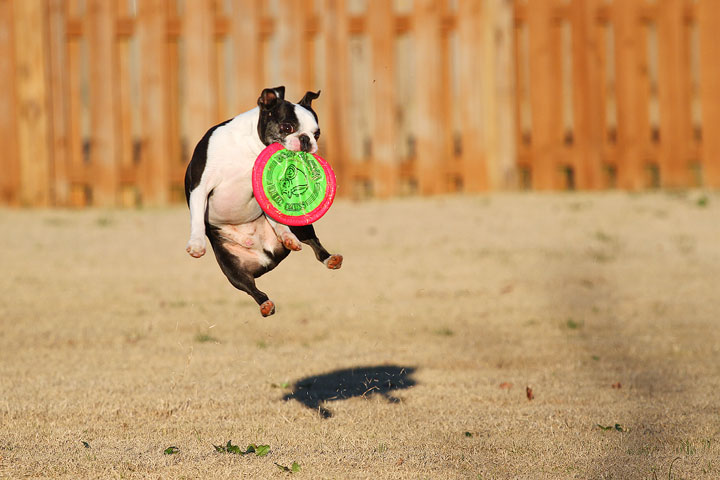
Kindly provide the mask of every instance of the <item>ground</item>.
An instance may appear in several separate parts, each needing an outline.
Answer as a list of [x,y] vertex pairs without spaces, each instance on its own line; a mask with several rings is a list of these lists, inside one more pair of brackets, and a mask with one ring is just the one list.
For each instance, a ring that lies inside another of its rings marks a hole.
[[[190,218],[185,208],[131,211],[0,210],[0,478],[154,478],[463,479],[720,479],[720,286],[720,194],[695,191],[662,193],[543,194],[517,193],[355,203],[339,200],[316,227],[327,249],[346,255],[342,270],[328,271],[306,247],[257,282],[277,304],[277,314],[263,319],[252,299],[229,286],[210,253],[198,261],[185,254]],[[229,440],[245,449],[249,443],[271,446],[266,456],[215,451]],[[289,467],[299,464],[299,473],[284,473],[276,464]]]

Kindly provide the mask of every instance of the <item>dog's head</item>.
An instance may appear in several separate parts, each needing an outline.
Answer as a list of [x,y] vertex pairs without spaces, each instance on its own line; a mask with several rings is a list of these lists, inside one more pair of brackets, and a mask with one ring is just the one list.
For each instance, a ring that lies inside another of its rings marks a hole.
[[309,92],[296,104],[284,100],[285,86],[264,89],[258,99],[259,113],[258,129],[259,137],[266,146],[276,142],[281,144],[289,150],[315,153],[318,148],[317,143],[320,133],[317,116],[311,106],[312,101],[318,97],[320,93]]

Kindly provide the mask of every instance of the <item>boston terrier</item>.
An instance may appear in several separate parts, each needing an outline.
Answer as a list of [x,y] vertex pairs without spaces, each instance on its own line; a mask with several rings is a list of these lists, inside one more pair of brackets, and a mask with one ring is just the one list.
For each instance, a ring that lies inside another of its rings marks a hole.
[[328,253],[318,239],[312,226],[289,227],[266,216],[253,195],[251,176],[255,160],[265,147],[276,142],[289,150],[315,153],[320,132],[318,118],[311,105],[321,92],[307,92],[297,105],[284,99],[285,87],[263,89],[257,107],[209,129],[196,146],[185,174],[185,192],[190,211],[191,231],[186,250],[194,258],[202,257],[206,251],[206,235],[209,240],[220,268],[233,286],[247,293],[258,303],[262,316],[269,316],[275,312],[275,304],[257,287],[254,279],[275,268],[291,251],[301,250],[301,242],[311,246],[317,259],[330,269],[340,269],[343,259],[341,255]]

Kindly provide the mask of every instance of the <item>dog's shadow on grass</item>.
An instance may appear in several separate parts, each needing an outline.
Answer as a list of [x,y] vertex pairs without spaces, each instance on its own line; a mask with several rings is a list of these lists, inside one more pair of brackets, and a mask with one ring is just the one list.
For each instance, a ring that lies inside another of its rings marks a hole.
[[293,391],[282,398],[286,401],[293,399],[314,410],[318,411],[322,417],[328,418],[333,415],[331,411],[320,405],[324,402],[342,400],[354,397],[367,397],[378,394],[384,396],[389,402],[399,403],[399,399],[390,395],[391,391],[406,389],[417,384],[410,376],[414,373],[415,367],[389,366],[383,366],[361,367],[339,370],[320,375],[306,377],[295,382],[292,387]]

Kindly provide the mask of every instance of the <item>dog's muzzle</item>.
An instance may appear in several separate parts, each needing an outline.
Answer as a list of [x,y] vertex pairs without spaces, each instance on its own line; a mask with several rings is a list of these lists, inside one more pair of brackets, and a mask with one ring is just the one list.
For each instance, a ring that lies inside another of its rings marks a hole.
[[298,137],[300,142],[300,147],[301,151],[306,152],[310,152],[312,148],[312,144],[310,139],[307,135],[303,134]]

